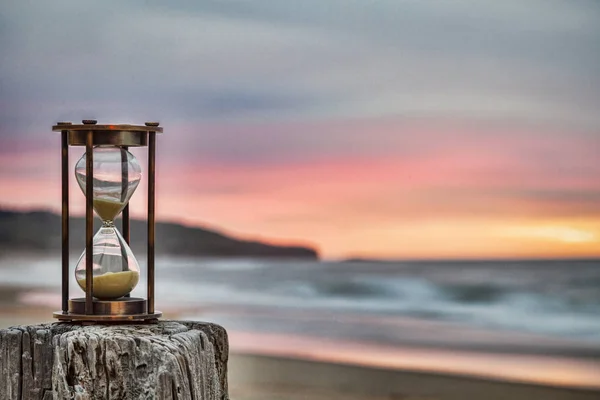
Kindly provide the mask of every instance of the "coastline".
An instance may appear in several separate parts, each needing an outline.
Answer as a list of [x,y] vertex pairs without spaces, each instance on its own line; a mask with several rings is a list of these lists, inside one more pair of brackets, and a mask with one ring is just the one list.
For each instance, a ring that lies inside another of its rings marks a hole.
[[[229,378],[231,400],[292,400],[299,399],[322,400],[363,400],[510,399],[532,399],[583,400],[600,398],[600,361],[597,357],[598,348],[581,345],[575,346],[561,346],[567,342],[553,340],[537,340],[535,336],[526,336],[529,354],[500,341],[504,334],[488,337],[486,343],[495,342],[495,347],[483,346],[459,331],[459,338],[464,336],[465,342],[449,341],[432,345],[423,333],[438,331],[436,321],[419,335],[421,342],[414,342],[408,335],[402,344],[392,347],[374,343],[348,341],[343,339],[303,336],[273,332],[244,332],[229,327],[230,347]],[[0,284],[0,329],[10,326],[54,322],[49,304],[56,304],[56,294],[48,289]],[[166,307],[164,319],[218,320],[214,309],[192,314],[187,310]],[[249,310],[228,309],[234,319]]]
[[[340,348],[327,349],[329,342],[322,341],[311,349],[307,349],[308,342],[299,342],[293,338],[277,343],[272,336],[242,334],[232,331],[230,356],[228,366],[230,396],[232,400],[295,400],[299,399],[322,400],[407,400],[512,399],[592,400],[600,397],[600,374],[595,388],[575,388],[571,385],[543,383],[521,382],[496,376],[477,376],[444,369],[428,370],[430,364],[403,368],[394,365],[384,366],[368,363],[359,365],[354,358],[343,357],[349,353],[338,353],[338,361],[332,361],[331,354],[339,352]],[[14,303],[5,302],[0,309],[0,328],[22,324],[53,322],[50,309],[43,307],[35,309]],[[442,349],[422,349],[408,347],[404,349],[398,349],[394,356],[405,362],[414,357],[443,366],[449,362]],[[496,362],[504,356],[514,358],[515,355],[492,353],[489,360]],[[571,366],[563,364],[562,369],[567,376],[574,373]],[[165,319],[178,319],[177,313],[167,313]],[[430,351],[429,357],[423,357],[422,350]],[[368,346],[362,349],[368,353],[372,350]],[[374,353],[372,357],[379,358],[381,354]],[[551,357],[559,367],[561,362]],[[503,364],[502,368],[514,368]],[[356,347],[345,350],[355,351]],[[282,343],[286,346],[278,349]],[[264,344],[271,346],[271,351]],[[520,367],[533,368],[529,365]]]

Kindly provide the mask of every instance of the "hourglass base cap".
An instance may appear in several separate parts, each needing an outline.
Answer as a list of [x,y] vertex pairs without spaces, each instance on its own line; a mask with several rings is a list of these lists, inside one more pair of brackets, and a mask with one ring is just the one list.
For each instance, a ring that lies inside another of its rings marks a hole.
[[147,300],[140,298],[121,298],[117,300],[103,300],[93,299],[93,314],[85,314],[85,298],[69,299],[69,312],[54,312],[53,317],[63,321],[135,321],[156,319],[162,316],[162,312],[147,313]]
[[140,323],[145,321],[150,322],[155,321],[162,316],[162,312],[158,311],[150,314],[146,313],[145,314],[125,315],[95,315],[75,314],[68,312],[57,311],[53,313],[53,318],[55,318],[62,322],[85,322],[106,323],[115,322],[119,323],[132,322]]

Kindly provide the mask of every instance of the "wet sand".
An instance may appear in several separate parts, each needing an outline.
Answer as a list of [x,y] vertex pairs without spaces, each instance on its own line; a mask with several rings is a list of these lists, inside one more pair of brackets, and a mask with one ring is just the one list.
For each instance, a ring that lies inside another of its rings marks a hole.
[[323,400],[401,400],[430,400],[434,399],[447,400],[517,400],[524,399],[565,400],[596,400],[600,398],[600,391],[569,389],[439,374],[384,369],[247,354],[238,354],[232,353],[229,365],[230,396],[232,400],[295,400],[300,399]]
[[11,326],[50,322],[56,322],[52,317],[52,312],[56,310],[44,307],[33,307],[19,301],[20,297],[24,295],[27,291],[19,287],[4,285],[0,285],[0,330]]

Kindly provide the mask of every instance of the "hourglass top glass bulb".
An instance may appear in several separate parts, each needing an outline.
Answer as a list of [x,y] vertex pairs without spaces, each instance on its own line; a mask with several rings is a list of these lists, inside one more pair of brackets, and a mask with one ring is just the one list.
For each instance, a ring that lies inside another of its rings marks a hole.
[[[119,147],[109,146],[96,146],[93,151],[94,203],[94,210],[103,221],[111,221],[115,219],[127,204],[133,193],[138,186],[142,175],[142,170],[136,158],[128,151]],[[75,166],[75,176],[84,195],[86,186],[86,154],[84,153]]]
[[[92,273],[93,287],[93,296],[103,300],[112,300],[129,294],[139,281],[139,265],[130,248],[119,232],[115,229],[113,221],[127,204],[139,184],[141,176],[141,169],[135,157],[128,151],[122,148],[113,146],[96,146],[93,150],[93,207],[97,214],[103,220],[103,225],[93,239]],[[86,288],[86,252],[84,251],[77,264],[75,273],[78,284],[85,292]],[[76,164],[75,172],[78,183],[85,195],[86,192],[86,153]]]
[[[108,146],[96,146],[93,150],[93,201],[94,209],[99,217],[104,221],[113,221],[126,205],[139,184],[141,177],[141,168],[136,158],[128,151],[120,147]],[[86,154],[84,153],[77,163],[75,169],[76,180],[84,194],[86,193]]]

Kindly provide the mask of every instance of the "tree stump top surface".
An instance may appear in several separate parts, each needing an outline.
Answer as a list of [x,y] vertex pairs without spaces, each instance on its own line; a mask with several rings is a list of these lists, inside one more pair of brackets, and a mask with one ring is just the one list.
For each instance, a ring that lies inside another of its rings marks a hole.
[[54,398],[99,399],[208,399],[227,400],[227,373],[228,343],[226,330],[217,324],[188,321],[173,321],[165,320],[153,323],[117,324],[104,324],[58,323],[11,327],[0,332],[0,399],[37,399],[46,400]]

